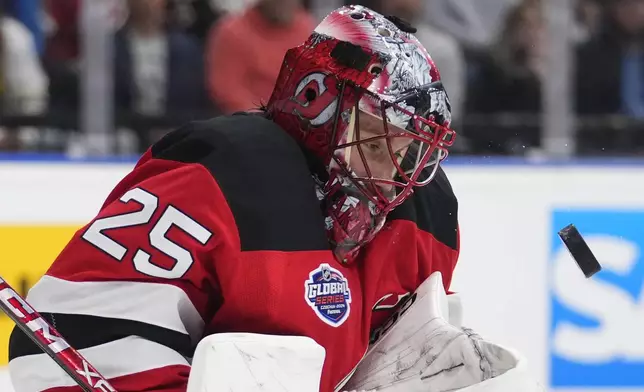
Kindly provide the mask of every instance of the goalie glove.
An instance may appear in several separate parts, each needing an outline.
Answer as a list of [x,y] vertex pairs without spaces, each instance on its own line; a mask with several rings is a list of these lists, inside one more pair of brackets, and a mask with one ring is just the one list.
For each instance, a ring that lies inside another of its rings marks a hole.
[[460,391],[465,392],[526,392],[543,391],[542,387],[525,374],[525,362],[516,352],[485,340],[469,329],[454,326],[449,323],[448,304],[440,272],[436,272],[408,299],[415,302],[401,305],[402,313],[394,316],[398,321],[373,344],[345,386],[345,391],[424,392]]

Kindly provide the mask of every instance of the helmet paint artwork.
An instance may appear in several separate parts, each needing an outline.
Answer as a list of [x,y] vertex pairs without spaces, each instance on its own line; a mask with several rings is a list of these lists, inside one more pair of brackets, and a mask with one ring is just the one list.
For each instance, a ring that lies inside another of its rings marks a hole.
[[[454,140],[455,132],[450,128],[451,112],[449,100],[440,80],[440,73],[426,50],[412,34],[413,29],[395,17],[385,17],[365,7],[354,5],[340,8],[330,13],[303,44],[287,51],[276,85],[267,105],[267,115],[293,137],[326,168],[325,173],[315,176],[318,183],[318,194],[326,214],[328,236],[337,257],[346,263],[355,257],[360,247],[370,241],[383,226],[386,215],[410,196],[414,188],[428,184],[432,179]],[[377,140],[393,162],[394,174],[389,178],[375,176],[364,151]],[[360,113],[370,115],[382,121],[382,133],[361,138]],[[351,166],[351,154],[360,159],[364,172],[360,175]],[[408,145],[403,156],[392,146],[402,140]]]

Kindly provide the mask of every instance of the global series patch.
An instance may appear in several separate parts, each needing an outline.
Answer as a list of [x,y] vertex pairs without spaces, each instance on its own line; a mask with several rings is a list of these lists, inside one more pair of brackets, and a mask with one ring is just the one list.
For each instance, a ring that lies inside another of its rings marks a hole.
[[338,327],[344,323],[350,314],[350,310],[351,296],[348,282],[341,272],[331,267],[329,264],[323,263],[316,269],[310,272],[309,278],[305,283],[305,299],[319,318],[327,324],[333,327]]

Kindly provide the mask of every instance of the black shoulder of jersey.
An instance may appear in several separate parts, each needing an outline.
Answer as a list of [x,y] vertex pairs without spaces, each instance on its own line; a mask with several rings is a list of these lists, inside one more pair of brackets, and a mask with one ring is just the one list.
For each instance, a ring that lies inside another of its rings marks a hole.
[[453,249],[458,249],[458,202],[445,172],[439,166],[435,178],[427,185],[416,189],[411,197],[389,214],[388,220],[400,219],[413,221],[417,224],[418,228],[431,234],[439,241]]
[[295,141],[275,123],[259,115],[247,114],[235,114],[192,123],[168,134],[151,148],[152,158],[200,164],[209,170],[221,189],[234,216],[241,241],[243,251],[260,250],[299,251],[329,249],[324,227],[324,218],[316,196],[314,183],[302,151]]

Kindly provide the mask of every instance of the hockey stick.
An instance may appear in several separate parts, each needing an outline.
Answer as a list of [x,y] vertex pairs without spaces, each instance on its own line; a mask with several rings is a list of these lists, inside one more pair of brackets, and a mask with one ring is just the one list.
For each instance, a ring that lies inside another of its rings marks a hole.
[[85,392],[117,392],[100,373],[79,353],[68,344],[63,337],[6,282],[0,276],[0,309],[10,317],[14,322],[40,349],[51,357],[81,388]]

